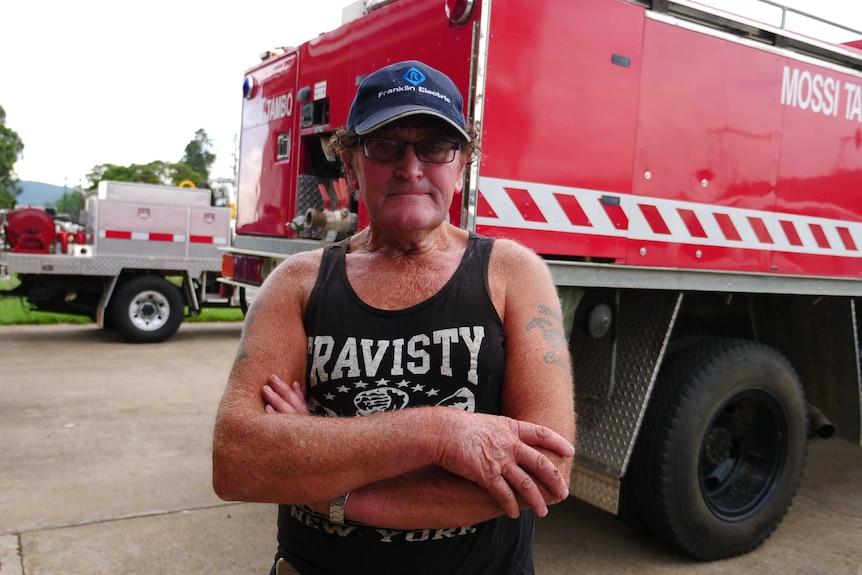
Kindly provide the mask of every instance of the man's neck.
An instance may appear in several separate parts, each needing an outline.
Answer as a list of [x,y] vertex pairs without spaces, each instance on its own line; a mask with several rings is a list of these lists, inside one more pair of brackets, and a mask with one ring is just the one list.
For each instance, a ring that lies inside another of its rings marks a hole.
[[409,234],[394,234],[390,232],[384,232],[372,225],[356,236],[355,241],[351,242],[350,250],[355,253],[362,252],[385,255],[401,259],[421,259],[426,256],[448,251],[453,245],[453,238],[449,224],[445,223],[429,232],[413,232]]

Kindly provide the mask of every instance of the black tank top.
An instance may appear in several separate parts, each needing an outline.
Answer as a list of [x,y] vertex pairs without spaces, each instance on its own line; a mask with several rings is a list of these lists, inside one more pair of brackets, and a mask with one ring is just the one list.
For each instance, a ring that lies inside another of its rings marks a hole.
[[[432,297],[406,309],[393,311],[374,308],[361,301],[347,280],[345,259],[347,240],[325,247],[317,281],[310,296],[304,320],[308,341],[307,402],[316,415],[344,417],[423,406],[443,405],[475,412],[500,414],[505,347],[503,325],[491,301],[488,285],[488,265],[493,239],[471,234],[463,258],[450,281]],[[347,574],[533,574],[532,546],[534,514],[523,510],[518,520],[502,517],[479,524],[450,529],[401,531],[358,524],[336,525],[306,507],[281,505],[279,509],[279,555],[288,559],[302,575]]]

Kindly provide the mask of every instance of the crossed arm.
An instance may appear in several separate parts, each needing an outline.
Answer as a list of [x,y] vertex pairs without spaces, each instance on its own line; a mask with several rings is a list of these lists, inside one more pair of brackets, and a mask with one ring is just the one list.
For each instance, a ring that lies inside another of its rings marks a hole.
[[549,505],[567,497],[574,428],[570,372],[556,294],[543,263],[519,253],[518,267],[531,266],[530,285],[506,284],[505,293],[497,293],[507,333],[507,359],[502,416],[470,413],[447,407],[423,407],[354,418],[324,418],[307,415],[302,384],[306,344],[301,320],[304,300],[316,275],[319,256],[301,254],[282,265],[256,298],[216,421],[213,457],[213,481],[217,494],[226,499],[309,505],[326,513],[329,500],[351,490],[346,512],[347,519],[389,528],[448,528],[479,522],[503,514],[515,517],[522,508],[531,507],[542,517]]

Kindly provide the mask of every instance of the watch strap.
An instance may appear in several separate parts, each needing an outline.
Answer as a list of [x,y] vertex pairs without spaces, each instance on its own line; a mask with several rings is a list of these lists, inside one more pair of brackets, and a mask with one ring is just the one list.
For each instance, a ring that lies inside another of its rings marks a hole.
[[329,512],[329,522],[340,525],[345,525],[345,510],[346,502],[350,494],[349,490],[348,492],[330,501]]

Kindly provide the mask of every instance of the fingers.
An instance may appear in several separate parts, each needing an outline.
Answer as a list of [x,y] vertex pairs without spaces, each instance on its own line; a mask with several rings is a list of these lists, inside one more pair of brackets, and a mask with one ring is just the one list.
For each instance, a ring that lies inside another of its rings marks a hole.
[[519,438],[525,443],[529,445],[549,449],[564,457],[570,457],[574,455],[575,450],[571,443],[563,437],[547,427],[526,422],[518,421],[518,430]]
[[[567,478],[564,478],[552,460],[535,447],[548,449],[564,457],[570,457],[574,455],[574,448],[570,442],[549,428],[526,422],[517,421],[519,438],[523,443],[519,444],[516,460],[553,499],[564,500],[570,495],[567,485]],[[543,495],[542,500],[546,501]]]
[[545,517],[548,513],[547,503],[542,493],[533,478],[520,466],[512,466],[502,473],[507,483],[513,487],[522,501],[536,513],[540,517]]
[[569,494],[566,478],[564,478],[555,464],[543,453],[526,444],[521,444],[517,449],[516,460],[521,468],[527,472],[532,484],[529,494],[521,494],[528,503],[538,497],[545,504],[545,498],[539,490],[537,483],[547,491],[555,500],[565,500]]
[[487,485],[485,487],[488,492],[498,503],[506,515],[512,518],[517,518],[520,512],[520,508],[518,500],[509,483],[502,475],[499,475]]
[[[568,496],[568,490],[560,475],[559,471],[547,457],[526,445],[516,448],[520,453],[515,453],[519,464],[506,465],[500,468],[500,473],[484,486],[490,494],[509,517],[516,518],[522,505],[529,507],[540,517],[545,517],[548,513],[548,500],[563,499]],[[535,477],[528,470],[537,472]]]
[[265,403],[267,412],[272,413],[283,413],[308,414],[308,410],[301,387],[296,381],[289,385],[282,380],[278,376],[274,375],[269,378],[268,384],[264,386],[261,393]]

